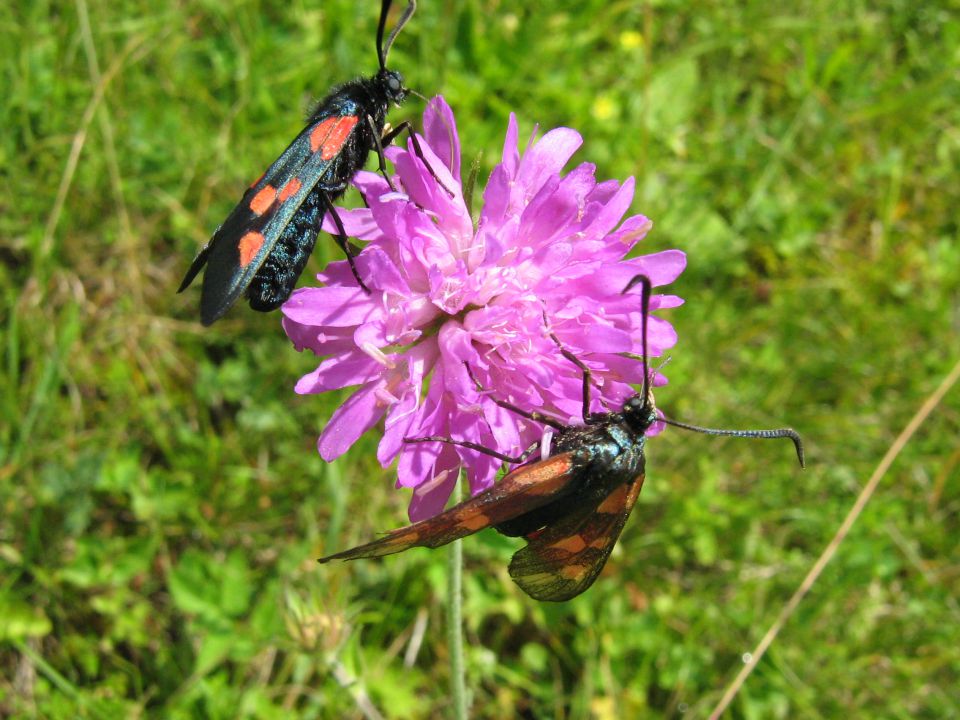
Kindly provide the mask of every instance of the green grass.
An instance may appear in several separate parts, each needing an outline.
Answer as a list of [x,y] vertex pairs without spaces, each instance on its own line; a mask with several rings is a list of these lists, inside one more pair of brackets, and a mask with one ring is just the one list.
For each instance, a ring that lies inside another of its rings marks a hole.
[[[238,308],[210,330],[197,324],[198,290],[173,294],[189,260],[249,184],[300,128],[304,110],[334,82],[373,71],[376,2],[20,2],[0,7],[0,294],[0,714],[18,717],[357,718],[361,691],[389,718],[441,717],[448,711],[444,552],[417,550],[385,560],[317,567],[314,558],[404,523],[407,498],[374,460],[375,432],[332,466],[317,457],[314,439],[342,396],[297,398],[291,386],[315,361],[292,351],[273,315]],[[578,159],[598,163],[598,177],[638,177],[635,209],[656,221],[646,249],[682,248],[690,265],[674,288],[688,303],[668,315],[681,335],[658,403],[676,417],[703,424],[747,427],[793,424],[808,442],[808,470],[798,471],[788,446],[668,432],[650,441],[647,485],[606,572],[589,592],[566,605],[537,605],[510,583],[505,566],[516,544],[490,532],[465,541],[466,661],[474,716],[546,718],[705,717],[834,533],[866,479],[908,419],[960,357],[960,20],[950,3],[582,2],[424,2],[393,51],[390,63],[426,96],[442,91],[457,113],[467,161],[482,151],[483,178],[496,160],[509,112],[517,113],[523,137],[534,127],[575,126],[585,137]],[[960,679],[960,392],[954,389],[906,447],[841,548],[734,701],[729,718],[959,717]],[[334,242],[320,239],[312,269],[336,256]],[[415,98],[390,118],[416,120],[423,107]],[[419,617],[427,624],[418,653],[409,647]]]

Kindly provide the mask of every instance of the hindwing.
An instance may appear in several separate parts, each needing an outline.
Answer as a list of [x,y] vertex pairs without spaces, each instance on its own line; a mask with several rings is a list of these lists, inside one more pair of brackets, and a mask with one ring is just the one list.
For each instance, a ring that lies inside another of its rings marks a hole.
[[579,595],[591,586],[599,575],[618,539],[641,490],[645,475],[641,474],[630,482],[619,484],[597,506],[585,505],[571,507],[569,513],[558,518],[554,523],[531,535],[526,546],[513,555],[509,568],[510,576],[523,591],[535,599],[543,601],[564,601]]

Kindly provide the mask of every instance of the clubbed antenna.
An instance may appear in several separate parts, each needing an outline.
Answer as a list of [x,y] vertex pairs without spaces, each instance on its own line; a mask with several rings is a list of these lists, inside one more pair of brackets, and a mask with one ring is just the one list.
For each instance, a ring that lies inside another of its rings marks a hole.
[[[662,421],[670,425],[684,429],[704,434],[736,437],[769,439],[778,438],[788,438],[793,441],[801,467],[805,467],[805,458],[803,444],[799,434],[791,428],[751,430],[717,429],[698,426],[668,419],[663,416]],[[641,396],[646,404],[648,397],[649,373],[647,356],[648,350],[647,327],[652,284],[648,276],[641,274],[632,278],[623,290],[624,294],[630,290],[638,284],[642,284],[641,299],[643,383]]]
[[797,432],[791,428],[752,430],[740,430],[707,428],[672,420],[665,418],[660,419],[667,424],[684,429],[704,434],[737,437],[770,439],[781,438],[788,438],[793,441],[801,467],[805,467],[805,458],[802,440]]

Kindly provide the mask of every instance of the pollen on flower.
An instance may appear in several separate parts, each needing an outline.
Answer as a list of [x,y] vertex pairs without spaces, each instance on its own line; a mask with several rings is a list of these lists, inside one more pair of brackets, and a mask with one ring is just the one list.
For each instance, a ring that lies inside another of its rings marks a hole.
[[435,300],[439,306],[454,313],[458,311],[461,306],[462,298],[464,294],[464,288],[454,280],[447,278],[443,282],[435,294]]
[[437,472],[435,476],[421,484],[420,487],[423,493],[428,493],[440,487],[447,482],[451,472],[448,468],[439,472]]
[[363,351],[381,365],[388,369],[392,370],[396,368],[396,363],[389,357],[385,354],[375,345],[371,342],[363,342],[360,347]]
[[541,459],[545,460],[549,458],[551,453],[551,448],[554,431],[548,427],[544,432],[541,439],[541,454],[540,452]]
[[627,246],[631,246],[648,234],[653,226],[653,222],[646,218],[646,222],[642,223],[639,227],[627,233],[624,233],[619,240],[620,243]]
[[378,405],[382,407],[388,407],[394,405],[398,399],[396,395],[390,391],[390,388],[386,387],[378,387],[374,392],[375,397]]

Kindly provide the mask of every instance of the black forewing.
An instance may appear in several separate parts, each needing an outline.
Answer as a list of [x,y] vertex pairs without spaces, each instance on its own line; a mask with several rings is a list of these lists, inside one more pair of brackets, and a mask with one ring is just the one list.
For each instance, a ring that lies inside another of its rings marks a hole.
[[509,568],[510,577],[532,598],[542,601],[564,601],[579,595],[591,586],[602,570],[619,537],[642,488],[644,475],[640,474],[630,482],[619,484],[598,505],[580,504],[571,506],[569,513],[541,531],[533,535],[526,546],[513,555]]
[[523,466],[505,476],[496,486],[434,517],[391,532],[377,540],[345,551],[321,558],[320,563],[335,559],[348,560],[367,557],[377,557],[397,553],[417,546],[435,548],[515,517],[554,500],[568,490],[575,476],[572,453],[563,453],[542,461]]
[[[311,132],[331,116],[324,116],[307,125],[257,182],[247,190],[239,204],[232,211],[194,261],[180,286],[181,291],[187,287],[203,266],[207,265],[201,297],[201,318],[204,325],[209,325],[225,313],[247,288],[282,233],[306,198],[326,176],[337,157],[324,159],[322,153],[311,151]],[[260,191],[269,185],[279,193],[293,179],[300,182],[299,188],[282,202],[277,199],[259,215],[251,209],[250,204]],[[264,242],[250,261],[241,267],[240,242],[249,233],[261,233]],[[352,140],[349,134],[343,141],[344,146]],[[362,123],[358,123],[350,131],[351,136]],[[314,143],[323,146],[321,138]]]

